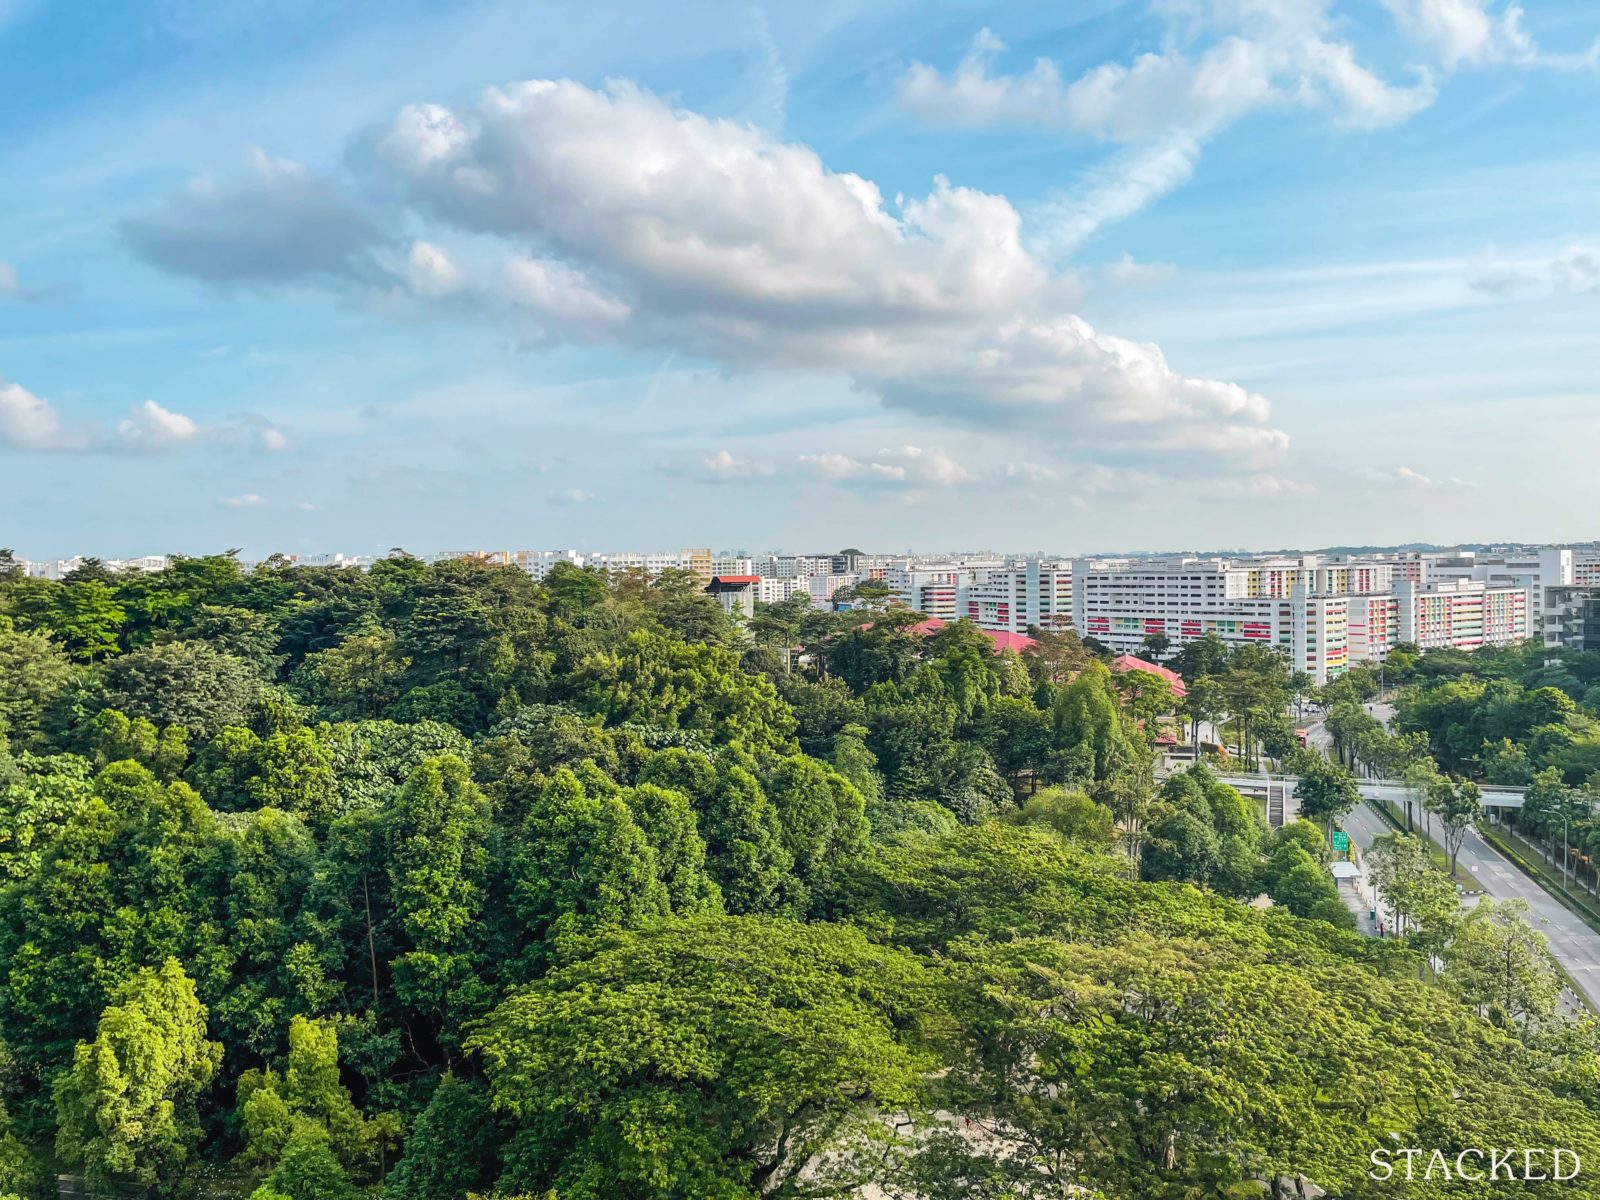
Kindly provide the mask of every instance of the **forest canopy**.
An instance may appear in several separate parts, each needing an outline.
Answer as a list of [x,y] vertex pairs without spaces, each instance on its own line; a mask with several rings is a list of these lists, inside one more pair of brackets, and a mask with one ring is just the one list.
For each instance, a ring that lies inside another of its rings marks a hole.
[[[0,570],[0,1194],[44,1200],[61,1172],[119,1194],[252,1196],[253,1200],[458,1200],[472,1194],[587,1200],[743,1200],[853,1195],[871,1183],[890,1197],[1260,1198],[1300,1176],[1341,1197],[1493,1195],[1436,1184],[1370,1181],[1368,1153],[1381,1145],[1566,1145],[1600,1165],[1600,1088],[1592,1023],[1520,1020],[1436,981],[1425,945],[1362,939],[1323,869],[1324,835],[1304,821],[1280,830],[1204,766],[1155,782],[1150,745],[1171,694],[1117,677],[1068,631],[1042,630],[1028,654],[1002,653],[965,621],[923,635],[913,613],[845,614],[774,605],[738,626],[684,572],[603,574],[560,565],[539,583],[514,568],[395,555],[365,571],[269,564],[246,574],[224,554],[122,576],[91,562],[58,583]],[[1569,780],[1585,772],[1588,732],[1570,695],[1490,683],[1490,715],[1457,682],[1418,689],[1401,720],[1465,762],[1501,737]],[[1229,718],[1245,749],[1280,746],[1296,682],[1276,657],[1202,647],[1176,663],[1199,696],[1179,720]]]

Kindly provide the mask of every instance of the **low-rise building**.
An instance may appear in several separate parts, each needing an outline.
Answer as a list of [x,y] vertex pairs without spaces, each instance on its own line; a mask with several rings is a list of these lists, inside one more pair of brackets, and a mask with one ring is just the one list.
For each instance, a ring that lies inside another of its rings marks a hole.
[[761,577],[754,575],[738,576],[713,576],[703,590],[718,601],[731,616],[747,618],[753,615],[757,594],[757,587],[761,581]]

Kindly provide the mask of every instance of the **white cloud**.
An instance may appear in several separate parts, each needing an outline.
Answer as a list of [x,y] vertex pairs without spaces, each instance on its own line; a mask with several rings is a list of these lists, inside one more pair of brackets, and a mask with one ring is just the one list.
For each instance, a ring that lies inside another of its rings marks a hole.
[[163,449],[195,441],[202,436],[201,428],[196,421],[184,414],[169,410],[153,401],[147,400],[134,408],[128,417],[119,422],[116,432],[117,439],[129,447],[140,449]]
[[1399,466],[1392,468],[1369,468],[1359,473],[1371,482],[1416,488],[1478,488],[1478,483],[1453,476],[1436,477],[1425,474],[1407,466]]
[[1202,153],[1202,144],[1194,135],[1179,131],[1148,145],[1127,147],[1080,173],[1072,185],[1038,206],[1031,215],[1044,227],[1033,239],[1040,249],[1054,256],[1068,256],[1106,225],[1125,219],[1190,181]]
[[1059,307],[1070,281],[1054,275],[1023,245],[1021,217],[1008,200],[936,179],[929,195],[885,202],[874,183],[831,170],[808,147],[780,142],[755,127],[679,110],[627,83],[598,92],[572,82],[537,81],[487,91],[475,107],[412,106],[366,144],[365,163],[391,187],[396,181],[424,214],[480,237],[542,248],[538,258],[509,253],[505,291],[547,327],[573,336],[698,353],[733,366],[842,371],[898,409],[983,426],[1000,423],[1089,446],[1162,443],[1248,460],[1283,448],[1262,398],[1232,384],[1187,378],[1169,368],[1158,348],[1105,336]]
[[736,458],[725,448],[701,460],[707,475],[716,480],[734,480],[767,477],[774,473],[771,464],[752,462]]
[[1600,251],[1580,246],[1566,248],[1551,264],[1551,273],[1559,290],[1575,293],[1588,293],[1600,285]]
[[1491,12],[1488,0],[1382,0],[1405,35],[1434,49],[1448,67],[1492,61],[1529,62],[1536,57],[1537,51],[1531,38],[1522,26],[1523,9],[1516,3],[1503,4],[1498,13]]
[[946,487],[973,482],[977,477],[941,449],[908,445],[895,449],[882,449],[869,458],[858,458],[839,453],[801,454],[795,461],[796,469],[802,474],[826,481],[857,483],[890,487]]
[[1105,273],[1112,282],[1124,287],[1147,286],[1161,283],[1173,277],[1177,271],[1175,264],[1164,262],[1136,262],[1129,252],[1124,252],[1121,259],[1106,268]]
[[191,417],[148,400],[136,406],[112,428],[90,422],[68,425],[51,403],[17,384],[0,379],[0,445],[26,450],[137,453],[168,451],[190,445],[252,444],[268,450],[288,449],[288,440],[260,417],[239,417],[224,425],[202,426]]
[[7,262],[0,260],[0,296],[16,296],[21,294],[22,289],[19,277],[15,269]]
[[981,30],[955,71],[946,76],[925,63],[914,63],[898,82],[900,104],[926,121],[959,126],[1007,125],[1083,136],[1128,147],[1085,174],[1041,212],[1056,228],[1041,242],[1060,254],[1072,251],[1103,225],[1128,217],[1189,180],[1205,143],[1249,112],[1268,107],[1313,109],[1327,112],[1338,126],[1366,129],[1399,123],[1433,102],[1435,87],[1424,70],[1408,85],[1391,84],[1360,64],[1348,42],[1331,39],[1326,0],[1214,0],[1208,4],[1170,4],[1174,30],[1164,50],[1096,66],[1069,83],[1050,60],[1040,59],[1020,75],[995,72],[1004,44],[988,29]]
[[1600,288],[1600,248],[1574,244],[1552,255],[1511,260],[1497,260],[1479,268],[1467,281],[1471,290],[1500,299],[1512,299],[1528,294],[1548,296],[1553,293],[1582,295]]
[[413,291],[425,296],[438,297],[449,295],[459,291],[465,286],[466,280],[464,272],[443,248],[421,240],[413,242],[408,255],[407,268],[407,281]]
[[595,499],[594,493],[581,489],[572,488],[551,495],[546,498],[551,504],[564,506],[585,504]]
[[1057,470],[1048,466],[1029,461],[1007,463],[1003,471],[1007,478],[1030,484],[1048,483],[1057,480],[1060,476]]
[[[1129,448],[1254,466],[1285,448],[1262,397],[1232,383],[1191,378],[1172,370],[1157,347],[1104,335],[1066,309],[1077,280],[1052,271],[1024,242],[1022,217],[1008,199],[935,178],[927,195],[885,198],[867,178],[830,170],[812,150],[749,125],[678,109],[626,82],[597,91],[574,82],[541,80],[491,89],[470,106],[415,105],[363,140],[349,160],[368,177],[368,192],[402,208],[384,215],[387,227],[423,225],[468,236],[477,252],[502,264],[492,283],[476,284],[438,240],[389,245],[336,185],[299,167],[257,156],[254,184],[225,193],[213,187],[127,226],[153,262],[215,282],[319,281],[341,290],[363,281],[382,312],[400,280],[417,302],[449,298],[455,317],[530,322],[542,339],[566,338],[698,356],[729,368],[840,374],[893,408],[927,418],[1069,444],[1080,458]],[[1077,227],[1084,230],[1141,202],[1139,188],[1163,188],[1189,169],[1181,145],[1173,165],[1154,162],[1146,176],[1110,180]],[[860,477],[920,476],[929,465],[872,461]],[[292,214],[312,213],[305,236]]]
[[82,449],[86,442],[83,436],[66,428],[51,404],[19,385],[0,378],[0,444],[22,449],[39,450]]
[[217,505],[228,508],[245,508],[265,506],[266,502],[261,496],[253,493],[248,493],[235,496],[217,496]]
[[1216,3],[1205,9],[1195,28],[1219,39],[1203,49],[1169,48],[1121,62],[1103,62],[1069,83],[1049,60],[1039,59],[1022,75],[998,74],[992,69],[1005,46],[987,28],[979,32],[965,58],[948,77],[926,64],[915,63],[900,80],[898,92],[901,105],[927,120],[967,125],[1005,124],[1081,134],[1111,142],[1131,143],[1164,140],[1179,133],[1204,140],[1250,111],[1267,106],[1306,107],[1329,111],[1338,123],[1363,129],[1401,121],[1432,102],[1435,90],[1423,74],[1411,86],[1392,85],[1358,63],[1350,43],[1327,38],[1330,23],[1324,3],[1258,4]]
[[629,314],[628,305],[602,293],[583,272],[558,261],[517,256],[511,259],[505,266],[505,288],[513,302],[555,326],[577,333],[597,334],[626,320]]

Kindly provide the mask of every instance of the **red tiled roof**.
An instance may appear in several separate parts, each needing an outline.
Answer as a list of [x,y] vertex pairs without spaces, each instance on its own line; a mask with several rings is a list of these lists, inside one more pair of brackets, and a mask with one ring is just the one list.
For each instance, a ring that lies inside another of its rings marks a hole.
[[761,577],[757,575],[740,575],[736,576],[713,576],[711,580],[712,584],[753,584],[759,582]]
[[[999,631],[979,628],[990,639],[995,652],[1010,650],[1020,652],[1036,643],[1033,638],[1007,631]],[[909,632],[927,635],[933,635],[949,623],[941,619],[931,617],[908,628]]]
[[1130,654],[1124,654],[1112,660],[1111,667],[1117,671],[1142,671],[1164,679],[1170,684],[1174,697],[1183,698],[1186,694],[1186,686],[1179,674],[1163,666],[1146,661]]

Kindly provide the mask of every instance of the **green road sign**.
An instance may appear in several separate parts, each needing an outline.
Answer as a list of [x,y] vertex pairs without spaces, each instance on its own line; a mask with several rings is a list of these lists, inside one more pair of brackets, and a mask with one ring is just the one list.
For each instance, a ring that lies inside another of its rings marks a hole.
[[1349,849],[1349,837],[1347,833],[1343,831],[1334,831],[1332,835],[1332,847],[1335,852],[1343,853],[1347,853]]

